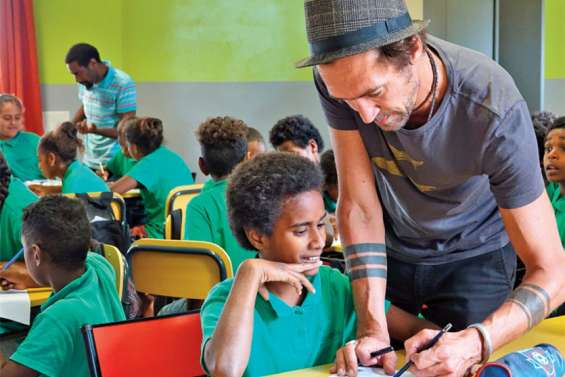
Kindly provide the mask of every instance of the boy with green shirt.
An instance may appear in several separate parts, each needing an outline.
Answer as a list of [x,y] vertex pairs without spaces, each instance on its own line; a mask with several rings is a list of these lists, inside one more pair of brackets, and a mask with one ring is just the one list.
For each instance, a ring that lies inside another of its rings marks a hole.
[[22,233],[26,265],[32,278],[40,285],[53,287],[53,293],[46,303],[42,305],[41,312],[35,319],[31,329],[25,339],[8,361],[0,353],[0,375],[4,377],[25,376],[76,377],[88,377],[89,373],[81,327],[86,324],[96,324],[124,320],[125,316],[116,292],[115,281],[115,274],[111,266],[103,257],[88,252],[90,244],[90,228],[84,207],[78,200],[60,196],[45,196],[24,211]]
[[544,172],[548,181],[547,190],[548,195],[553,207],[562,244],[565,249],[565,198],[562,193],[565,193],[565,117],[561,117],[556,119],[549,128],[545,138],[545,151],[543,159]]
[[230,257],[234,272],[244,260],[254,257],[255,253],[240,246],[235,237],[229,225],[226,204],[227,177],[238,163],[245,159],[247,151],[247,126],[242,120],[226,117],[211,118],[201,124],[197,130],[196,135],[201,146],[202,157],[199,158],[199,165],[203,175],[211,175],[212,179],[205,184],[200,194],[190,201],[186,211],[187,215],[185,233],[186,239],[212,242],[222,247]]

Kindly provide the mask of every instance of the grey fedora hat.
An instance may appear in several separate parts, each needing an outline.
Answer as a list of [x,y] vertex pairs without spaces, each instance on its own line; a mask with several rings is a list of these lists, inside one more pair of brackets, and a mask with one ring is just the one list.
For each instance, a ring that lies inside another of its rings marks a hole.
[[296,67],[299,68],[328,63],[339,58],[360,53],[398,41],[418,33],[428,25],[429,21],[413,21],[410,16],[404,0],[305,0],[304,4],[307,35],[310,48],[311,56],[296,63]]

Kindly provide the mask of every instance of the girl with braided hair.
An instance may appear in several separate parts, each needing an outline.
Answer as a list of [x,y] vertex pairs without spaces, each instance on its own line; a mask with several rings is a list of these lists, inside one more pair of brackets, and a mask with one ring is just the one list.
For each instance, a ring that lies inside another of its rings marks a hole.
[[[24,183],[16,177],[13,177],[5,159],[0,151],[0,266],[10,259],[22,248],[21,239],[22,214],[24,209],[30,204],[38,200],[37,196],[27,189]],[[16,288],[21,289],[37,286],[28,273],[23,259],[13,264],[5,271],[0,271],[0,285],[2,289]]]
[[25,110],[22,102],[18,97],[10,94],[0,94],[0,152],[2,152],[11,170],[13,176],[25,181],[43,178],[38,166],[37,147],[39,140],[39,136],[34,133],[23,130],[23,115]]
[[82,143],[78,136],[78,132],[74,124],[70,122],[63,122],[60,126],[44,135],[41,139],[38,150],[39,154],[39,165],[41,170],[46,177],[51,179],[58,177],[62,179],[62,186],[61,190],[62,194],[73,193],[104,192],[110,191],[105,182],[99,177],[93,171],[77,160],[78,151],[82,149]]

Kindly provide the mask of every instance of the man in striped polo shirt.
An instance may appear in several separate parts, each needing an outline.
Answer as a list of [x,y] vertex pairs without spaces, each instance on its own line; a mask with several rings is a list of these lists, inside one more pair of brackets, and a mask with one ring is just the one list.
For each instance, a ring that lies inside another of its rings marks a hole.
[[117,124],[122,118],[135,116],[136,108],[136,87],[135,83],[128,74],[113,67],[109,61],[101,61],[98,50],[94,46],[84,43],[79,43],[70,48],[65,59],[68,69],[79,85],[79,98],[82,103],[72,120],[76,125],[80,133],[85,134],[85,152],[83,162],[92,169],[98,169],[100,164],[104,165],[112,158],[119,148],[117,141]]

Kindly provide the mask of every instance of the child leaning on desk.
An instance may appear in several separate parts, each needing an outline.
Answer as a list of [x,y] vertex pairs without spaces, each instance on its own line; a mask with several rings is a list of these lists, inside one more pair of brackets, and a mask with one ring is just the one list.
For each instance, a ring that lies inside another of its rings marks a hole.
[[[325,222],[327,217],[321,193],[322,175],[318,167],[305,158],[287,153],[266,153],[239,165],[231,175],[227,195],[230,225],[242,247],[259,251],[259,258],[247,260],[241,264],[235,278],[223,281],[211,290],[201,310],[203,334],[202,365],[210,375],[239,376],[261,376],[333,362],[338,349],[348,341],[355,338],[356,320],[350,283],[347,277],[336,270],[321,265],[320,257],[325,239]],[[391,308],[389,326],[393,336],[409,329],[414,333],[428,324],[396,308]]]
[[32,278],[40,285],[52,287],[54,292],[41,307],[41,312],[35,319],[29,333],[7,362],[0,353],[0,373],[1,377],[28,376],[71,377],[88,377],[89,374],[81,328],[85,324],[96,324],[124,320],[125,316],[116,292],[115,281],[115,274],[110,264],[101,256],[88,252],[90,244],[90,228],[84,207],[78,200],[60,196],[47,196],[25,209],[23,217],[22,236],[26,265]]

